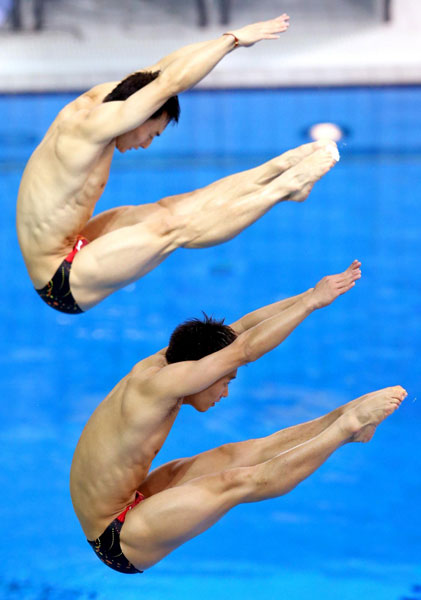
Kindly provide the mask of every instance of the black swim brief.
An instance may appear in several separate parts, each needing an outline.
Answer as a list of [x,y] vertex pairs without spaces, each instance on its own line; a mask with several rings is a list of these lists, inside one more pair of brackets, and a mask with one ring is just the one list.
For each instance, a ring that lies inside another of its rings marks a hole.
[[136,569],[133,565],[124,555],[121,549],[120,542],[120,532],[125,519],[126,513],[144,499],[143,495],[137,491],[135,501],[129,506],[116,518],[110,524],[100,536],[95,541],[87,540],[100,560],[110,568],[119,572],[129,574],[134,574],[144,572]]
[[88,243],[87,238],[78,237],[72,252],[63,260],[53,277],[44,288],[36,290],[40,297],[51,307],[61,312],[69,314],[79,314],[83,312],[76,302],[71,292],[69,280],[70,276],[70,272],[74,256],[82,247]]

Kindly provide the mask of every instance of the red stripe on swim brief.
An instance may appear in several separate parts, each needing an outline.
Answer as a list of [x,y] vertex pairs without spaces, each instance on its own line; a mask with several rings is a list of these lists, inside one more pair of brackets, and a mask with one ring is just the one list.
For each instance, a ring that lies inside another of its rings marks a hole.
[[83,247],[89,243],[89,240],[81,236],[78,236],[76,240],[75,244],[71,252],[66,256],[65,260],[70,263],[72,263],[75,256]]
[[135,499],[134,502],[129,505],[117,518],[121,523],[124,523],[126,516],[127,512],[130,510],[142,501],[144,500],[144,497],[140,492],[136,491]]

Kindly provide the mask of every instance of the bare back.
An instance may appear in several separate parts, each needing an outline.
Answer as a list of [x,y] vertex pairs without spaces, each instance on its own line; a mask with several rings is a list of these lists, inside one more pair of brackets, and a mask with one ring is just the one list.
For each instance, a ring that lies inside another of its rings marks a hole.
[[116,516],[122,512],[133,499],[135,492],[146,478],[153,460],[165,441],[177,415],[182,401],[172,398],[169,403],[159,403],[142,391],[147,388],[149,378],[156,375],[167,364],[162,351],[138,363],[128,375],[122,380],[117,385],[98,407],[89,420],[82,434],[76,449],[72,463],[70,489],[75,512],[88,539],[96,539]]
[[108,179],[115,143],[99,144],[85,138],[81,132],[80,123],[88,112],[101,103],[103,96],[90,91],[69,104],[59,113],[47,132],[44,138],[32,155],[24,171],[19,191],[17,209],[17,228],[19,241],[26,265],[35,287],[42,288],[52,276],[60,263],[72,248],[77,236],[91,217],[96,203],[101,195]]

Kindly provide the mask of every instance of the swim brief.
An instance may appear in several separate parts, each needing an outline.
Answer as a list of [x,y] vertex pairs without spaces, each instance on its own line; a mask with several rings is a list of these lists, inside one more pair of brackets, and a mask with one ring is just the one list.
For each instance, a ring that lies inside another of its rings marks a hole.
[[78,314],[83,312],[74,299],[70,289],[70,285],[69,281],[71,268],[74,257],[83,247],[89,243],[86,238],[79,236],[72,250],[69,254],[63,261],[52,278],[44,288],[36,290],[40,297],[51,307],[61,312],[71,314]]
[[138,492],[136,492],[135,500],[114,520],[110,524],[100,536],[100,537],[93,541],[87,540],[100,560],[110,568],[122,573],[131,574],[140,573],[144,572],[136,569],[124,555],[121,549],[120,542],[120,532],[126,517],[127,512],[143,500],[144,496]]

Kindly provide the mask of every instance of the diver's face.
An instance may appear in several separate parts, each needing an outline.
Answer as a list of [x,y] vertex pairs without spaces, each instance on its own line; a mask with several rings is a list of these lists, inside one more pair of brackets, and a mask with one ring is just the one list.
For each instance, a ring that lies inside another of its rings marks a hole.
[[116,138],[116,146],[119,151],[123,153],[128,150],[133,149],[137,149],[141,147],[145,149],[150,146],[154,138],[160,135],[164,130],[168,124],[168,115],[165,113],[155,119],[149,119],[137,128],[121,135]]
[[212,407],[222,399],[228,397],[229,392],[228,388],[229,384],[236,377],[237,369],[217,381],[209,387],[202,391],[184,398],[183,404],[188,404],[192,406],[200,412],[205,412]]

